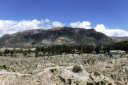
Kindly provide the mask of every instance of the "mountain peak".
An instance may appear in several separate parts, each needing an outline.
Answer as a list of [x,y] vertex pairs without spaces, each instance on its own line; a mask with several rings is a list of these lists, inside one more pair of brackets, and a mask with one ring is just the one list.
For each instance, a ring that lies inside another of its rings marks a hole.
[[57,27],[49,29],[50,30],[59,30],[65,28],[63,27]]

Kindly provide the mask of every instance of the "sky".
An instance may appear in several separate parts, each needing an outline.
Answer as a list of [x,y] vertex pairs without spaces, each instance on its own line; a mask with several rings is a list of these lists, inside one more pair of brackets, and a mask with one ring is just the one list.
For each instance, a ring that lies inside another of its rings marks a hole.
[[94,29],[99,32],[101,32],[109,36],[122,37],[128,37],[128,0],[0,0],[0,32],[1,30],[0,36],[4,35],[5,34],[10,34],[21,31],[27,30],[38,29],[38,28],[49,29],[55,27],[61,27],[66,26],[76,28],[74,27],[89,29]]

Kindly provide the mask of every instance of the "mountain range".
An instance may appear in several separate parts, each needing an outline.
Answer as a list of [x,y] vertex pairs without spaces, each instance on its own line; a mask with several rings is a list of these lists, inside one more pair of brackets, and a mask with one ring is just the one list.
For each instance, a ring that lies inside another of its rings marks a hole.
[[25,31],[19,32],[12,34],[7,34],[3,35],[0,39],[0,45],[3,47],[15,47],[20,46],[18,47],[23,46],[33,46],[40,45],[44,46],[57,45],[65,45],[63,44],[68,45],[95,45],[93,46],[100,45],[105,45],[113,43],[114,41],[113,39],[109,37],[102,33],[98,32],[93,29],[76,28],[66,27],[58,27],[50,29],[46,30],[42,29],[31,30],[27,30]]

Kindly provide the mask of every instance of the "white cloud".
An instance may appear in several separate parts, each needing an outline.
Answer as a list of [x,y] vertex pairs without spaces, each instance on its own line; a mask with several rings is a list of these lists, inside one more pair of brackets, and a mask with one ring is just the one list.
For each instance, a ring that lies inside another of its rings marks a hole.
[[51,21],[47,18],[47,19],[44,20],[44,22],[48,22],[47,23]]
[[[21,31],[36,29],[41,28],[45,29],[49,29],[53,27],[63,27],[64,25],[64,24],[58,21],[54,21],[52,22],[47,18],[48,19],[40,20],[35,20],[37,19],[31,20],[23,20],[19,21],[9,20],[0,20],[0,30],[1,34],[0,32],[0,37],[5,34],[10,34],[15,33]],[[128,36],[128,31],[127,31],[120,29],[111,29],[107,28],[102,24],[97,24],[95,28],[94,29],[99,32],[101,32],[107,35],[108,36],[112,36],[121,37]],[[76,21],[78,22],[74,22],[70,23],[70,26],[74,28],[77,28],[75,27],[80,28],[91,29],[92,27],[91,28],[91,23],[88,21],[82,21],[84,22]]]
[[88,21],[82,21],[84,22],[76,21],[78,22],[74,22],[70,23],[70,26],[74,28],[80,28],[91,29],[90,25],[92,24]]
[[[1,31],[0,36],[1,36],[9,32],[11,32],[11,28],[12,29],[13,29],[13,26],[14,25],[18,22],[11,20],[0,20],[0,33]],[[12,30],[13,32],[14,30]]]
[[30,30],[33,29],[38,29],[39,26],[41,22],[35,19],[31,21],[29,20],[30,21],[23,20],[18,22],[14,25],[11,27],[14,28],[10,30],[14,30],[13,29],[16,31]]
[[61,22],[55,21],[53,23],[52,21],[52,26],[55,27],[63,27],[64,26]]
[[[17,32],[26,30],[37,29],[41,27],[40,25],[42,25],[42,21],[39,21],[35,19],[33,20],[23,20],[19,21],[7,20],[0,20],[0,29],[1,33],[0,36],[4,35],[5,34],[11,34]],[[45,23],[45,20],[44,21]]]
[[124,30],[120,29],[110,29],[106,28],[103,24],[98,24],[94,29],[99,32],[101,32],[107,35],[108,36],[122,37],[128,36],[128,32]]
[[48,18],[44,20],[40,20],[40,21],[35,19],[33,20],[23,20],[19,21],[9,20],[0,20],[0,30],[1,34],[0,32],[0,37],[5,34],[10,34],[15,33],[21,31],[29,30],[42,28],[45,29],[49,29],[53,27],[58,27],[59,26],[60,27],[65,26],[63,24],[57,21],[50,22],[50,21]]
[[[108,36],[122,37],[128,36],[128,31],[127,31],[120,29],[110,29],[106,28],[103,24],[97,24],[95,28],[94,29],[99,32],[101,32],[107,35]],[[74,28],[81,28],[90,29],[93,27],[89,26],[92,24],[88,21],[82,21],[84,22],[76,21],[78,22],[74,22],[70,23],[70,26]]]

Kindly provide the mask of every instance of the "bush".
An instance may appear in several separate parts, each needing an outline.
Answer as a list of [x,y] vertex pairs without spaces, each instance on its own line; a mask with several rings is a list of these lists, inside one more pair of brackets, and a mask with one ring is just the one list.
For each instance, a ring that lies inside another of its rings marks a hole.
[[76,65],[74,66],[72,71],[76,73],[83,71],[82,70],[82,68],[80,66]]
[[49,70],[53,73],[58,70],[56,69],[51,69]]
[[5,66],[7,65],[2,65],[1,67],[0,65],[0,69],[3,69],[9,71],[9,67]]
[[6,65],[2,65],[1,69],[2,68],[3,69],[7,69]]

